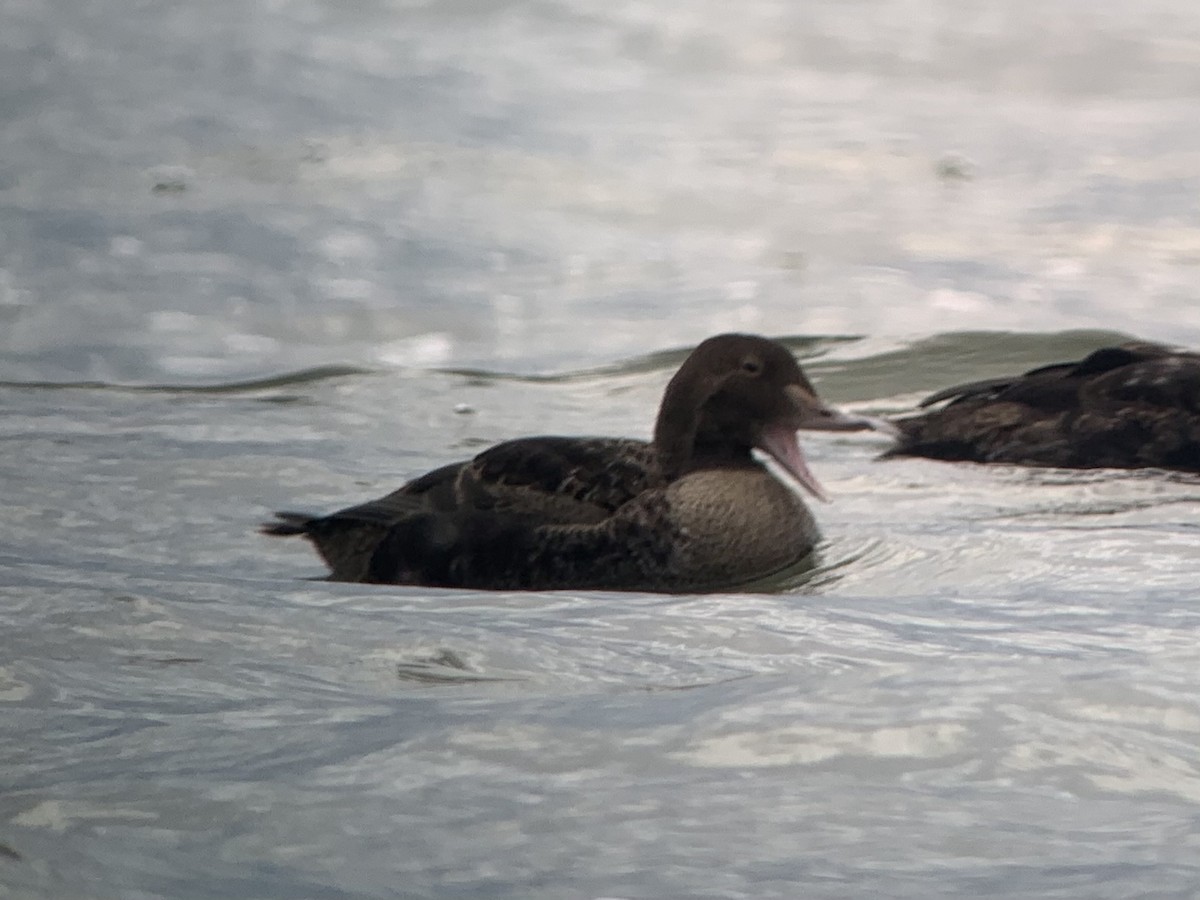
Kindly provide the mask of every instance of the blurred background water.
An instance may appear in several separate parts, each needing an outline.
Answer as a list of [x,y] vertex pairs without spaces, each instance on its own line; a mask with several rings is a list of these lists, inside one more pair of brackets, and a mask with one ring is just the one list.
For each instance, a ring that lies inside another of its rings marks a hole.
[[647,435],[662,386],[692,343],[724,329],[785,337],[829,399],[863,411],[892,414],[944,385],[1071,357],[1124,334],[1200,346],[1200,116],[1200,12],[1187,2],[840,0],[665,3],[254,0],[245,3],[13,0],[0,7],[0,478],[0,896],[51,898],[1200,897],[1197,479],[1154,472],[1058,472],[873,460],[884,445],[871,435],[811,436],[809,455],[836,502],[816,510],[827,539],[808,583],[781,595],[491,594],[325,584],[306,546],[257,538],[255,523],[276,507],[327,509],[385,492],[411,476],[505,438],[534,432]]

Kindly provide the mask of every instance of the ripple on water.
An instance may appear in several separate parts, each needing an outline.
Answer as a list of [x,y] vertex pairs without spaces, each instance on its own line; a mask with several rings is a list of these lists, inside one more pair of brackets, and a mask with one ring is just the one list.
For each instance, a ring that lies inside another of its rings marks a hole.
[[[961,466],[918,460],[875,461],[882,441],[867,435],[804,435],[805,449],[835,502],[813,509],[826,536],[811,570],[771,591],[672,597],[591,592],[495,593],[327,584],[306,546],[257,538],[252,531],[264,512],[305,501],[323,509],[386,492],[407,478],[507,436],[536,432],[644,434],[679,353],[559,378],[434,371],[345,371],[203,391],[6,389],[0,558],[4,564],[0,698],[8,728],[0,736],[11,788],[6,874],[31,859],[74,884],[69,869],[106,884],[161,887],[170,876],[201,884],[214,856],[223,859],[222,884],[239,896],[313,896],[332,883],[385,897],[401,882],[418,897],[459,890],[550,897],[563,885],[547,873],[570,871],[580,896],[703,895],[702,859],[724,872],[730,896],[758,894],[763,885],[849,884],[854,895],[1032,895],[1069,886],[1073,896],[1135,896],[1140,885],[1195,883],[1194,825],[1200,778],[1191,750],[1200,726],[1194,687],[1200,614],[1194,606],[1196,480],[1190,476]],[[853,341],[809,346],[822,391],[869,413],[924,387],[921,352],[855,359]],[[1046,335],[1028,353],[1056,348]]]

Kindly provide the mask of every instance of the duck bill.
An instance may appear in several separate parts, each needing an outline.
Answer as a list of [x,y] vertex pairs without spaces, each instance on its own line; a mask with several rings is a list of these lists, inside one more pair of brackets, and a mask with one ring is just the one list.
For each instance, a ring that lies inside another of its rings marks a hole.
[[795,429],[791,423],[773,423],[763,429],[758,447],[765,452],[774,460],[805,489],[822,502],[829,502],[829,497],[808,466],[797,439]]
[[795,417],[792,424],[795,429],[822,431],[845,431],[874,430],[892,437],[898,437],[901,431],[892,423],[882,418],[848,413],[827,405],[810,391],[798,385],[790,385],[784,390],[795,405]]
[[796,430],[840,431],[875,430],[894,437],[900,434],[898,427],[883,419],[847,413],[829,406],[819,399],[810,389],[794,384],[784,389],[794,405],[793,413],[785,420],[772,423],[763,429],[759,446],[805,489],[818,499],[828,503],[829,497],[808,466],[796,436]]

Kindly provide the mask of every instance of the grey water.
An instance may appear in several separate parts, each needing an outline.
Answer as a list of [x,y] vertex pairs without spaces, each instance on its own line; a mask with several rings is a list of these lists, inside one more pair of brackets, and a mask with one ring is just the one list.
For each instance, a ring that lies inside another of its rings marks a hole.
[[0,8],[0,898],[525,898],[1200,897],[1200,478],[1160,472],[1070,472],[875,459],[887,443],[876,435],[809,435],[804,444],[834,502],[814,509],[825,535],[816,571],[786,592],[670,596],[581,592],[490,593],[330,584],[304,544],[259,537],[255,525],[276,508],[327,510],[388,491],[410,477],[509,437],[541,433],[647,436],[662,386],[693,343],[720,330],[756,330],[785,340],[827,398],[857,411],[893,415],[945,385],[1067,359],[1128,335],[1200,346],[1200,10],[1182,0],[1127,4],[918,0],[542,3],[268,0],[234,3],[24,0]]

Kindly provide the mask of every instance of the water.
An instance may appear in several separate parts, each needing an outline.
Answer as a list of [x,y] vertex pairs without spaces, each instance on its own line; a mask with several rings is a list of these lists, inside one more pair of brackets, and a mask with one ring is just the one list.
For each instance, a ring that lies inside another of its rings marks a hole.
[[0,163],[0,629],[0,895],[20,898],[395,897],[567,898],[1200,897],[1200,703],[1195,700],[1199,479],[1153,472],[1063,472],[877,460],[877,435],[811,435],[805,445],[834,502],[815,509],[826,537],[814,577],[787,594],[476,593],[326,584],[305,545],[257,537],[253,527],[274,508],[334,509],[507,437],[533,433],[646,435],[662,385],[696,339],[734,327],[785,336],[827,398],[863,412],[896,413],[937,387],[1075,356],[1122,334],[1200,344],[1196,96],[1200,17],[1189,4],[976,3],[520,4],[59,4],[32,0],[0,11],[0,107],[7,151]]

